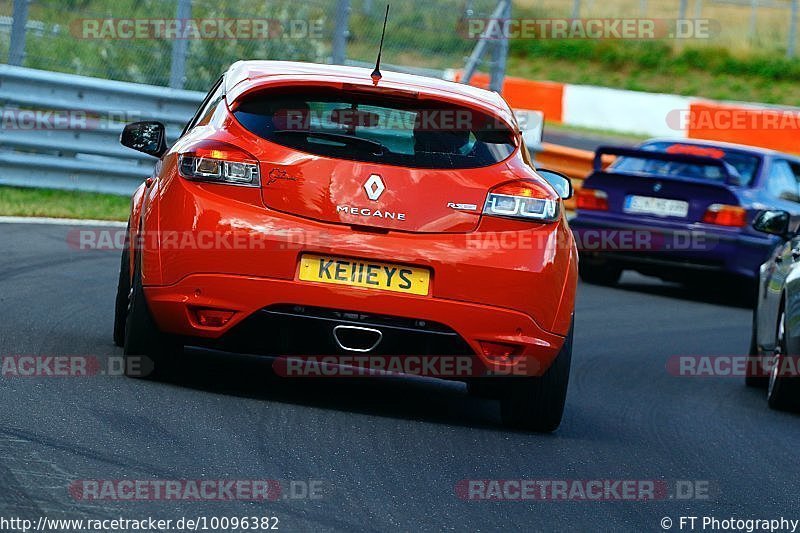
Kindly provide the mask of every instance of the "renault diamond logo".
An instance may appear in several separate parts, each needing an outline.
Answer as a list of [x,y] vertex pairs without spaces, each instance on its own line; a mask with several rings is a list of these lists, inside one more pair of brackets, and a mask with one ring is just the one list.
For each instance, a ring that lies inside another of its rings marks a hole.
[[654,192],[660,192],[662,188],[662,184],[660,183],[656,183],[653,188]]
[[377,201],[385,190],[385,186],[381,177],[376,174],[372,174],[364,185],[365,191],[369,199],[373,201]]

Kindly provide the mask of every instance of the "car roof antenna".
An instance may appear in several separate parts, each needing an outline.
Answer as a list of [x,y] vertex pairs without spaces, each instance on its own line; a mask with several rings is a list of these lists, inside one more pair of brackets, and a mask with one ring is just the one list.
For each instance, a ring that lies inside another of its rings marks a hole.
[[381,61],[382,51],[388,18],[390,4],[387,4],[383,28],[377,60],[375,69],[371,75],[374,85],[378,86],[378,82],[382,79],[382,75],[380,71],[380,65]]

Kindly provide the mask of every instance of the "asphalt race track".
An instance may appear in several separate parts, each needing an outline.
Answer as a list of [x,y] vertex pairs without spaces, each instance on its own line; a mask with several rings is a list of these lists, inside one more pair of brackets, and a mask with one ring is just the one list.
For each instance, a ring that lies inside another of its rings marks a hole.
[[[197,351],[188,354],[193,361],[180,383],[152,383],[111,376],[79,377],[0,377],[0,516],[64,518],[278,516],[281,531],[493,530],[662,531],[661,519],[688,516],[778,518],[797,511],[799,416],[769,411],[762,391],[748,390],[739,378],[688,378],[669,375],[665,363],[674,355],[733,355],[747,353],[751,311],[710,292],[702,294],[627,273],[619,288],[580,286],[572,376],[566,415],[559,432],[548,436],[511,432],[501,428],[497,403],[468,396],[463,385],[418,379],[320,380],[287,381],[272,374],[270,362]],[[122,354],[111,342],[113,300],[119,259],[116,251],[81,251],[68,246],[66,226],[0,223],[0,355],[89,355],[104,359]],[[650,480],[708,482],[712,492],[706,500],[666,498],[655,501],[465,501],[456,495],[456,485],[463,479]],[[135,479],[193,480],[204,479],[265,479],[320,482],[318,498],[281,498],[275,502],[119,501],[78,501],[67,489],[75,481]]]

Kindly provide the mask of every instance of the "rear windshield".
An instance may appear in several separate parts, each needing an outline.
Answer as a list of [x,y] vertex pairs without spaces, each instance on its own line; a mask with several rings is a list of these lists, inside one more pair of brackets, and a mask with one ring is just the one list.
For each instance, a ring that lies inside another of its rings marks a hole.
[[[714,146],[708,146],[667,142],[657,142],[644,145],[640,149],[656,152],[695,155],[721,159],[734,168],[739,174],[738,184],[745,186],[750,184],[757,172],[761,160],[759,156],[740,151],[725,149]],[[714,181],[725,182],[725,173],[718,166],[690,164],[682,162],[671,162],[632,157],[619,157],[612,166],[615,171],[652,174],[659,176],[684,177]]]
[[234,117],[249,131],[272,142],[301,151],[328,157],[420,168],[475,168],[487,166],[503,161],[513,153],[515,147],[513,133],[499,119],[477,111],[444,103],[354,93],[326,92],[307,92],[294,90],[294,94],[270,92],[260,93],[245,99],[234,111]]

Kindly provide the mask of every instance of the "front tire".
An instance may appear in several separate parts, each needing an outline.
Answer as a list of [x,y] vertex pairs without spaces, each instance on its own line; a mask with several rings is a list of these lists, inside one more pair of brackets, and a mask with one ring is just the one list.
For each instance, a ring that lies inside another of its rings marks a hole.
[[571,363],[574,325],[572,325],[560,352],[546,373],[540,377],[508,378],[509,383],[501,398],[501,411],[503,423],[509,427],[538,432],[552,432],[558,428],[562,419],[566,399]]
[[[751,364],[747,366],[747,373],[745,377],[745,384],[749,387],[766,389],[769,382],[769,377],[764,375],[763,371],[765,367],[764,363],[767,362],[767,358],[762,354],[758,348],[757,339],[757,317],[758,307],[756,306],[753,313],[753,322],[751,330],[751,338],[749,351],[748,353]],[[754,372],[754,365],[758,365],[758,372]]]
[[124,359],[125,375],[134,378],[158,380],[173,376],[178,366],[179,359],[182,355],[183,347],[174,337],[162,333],[158,328],[152,316],[144,294],[138,258],[134,270],[133,283],[128,308],[124,339]]

